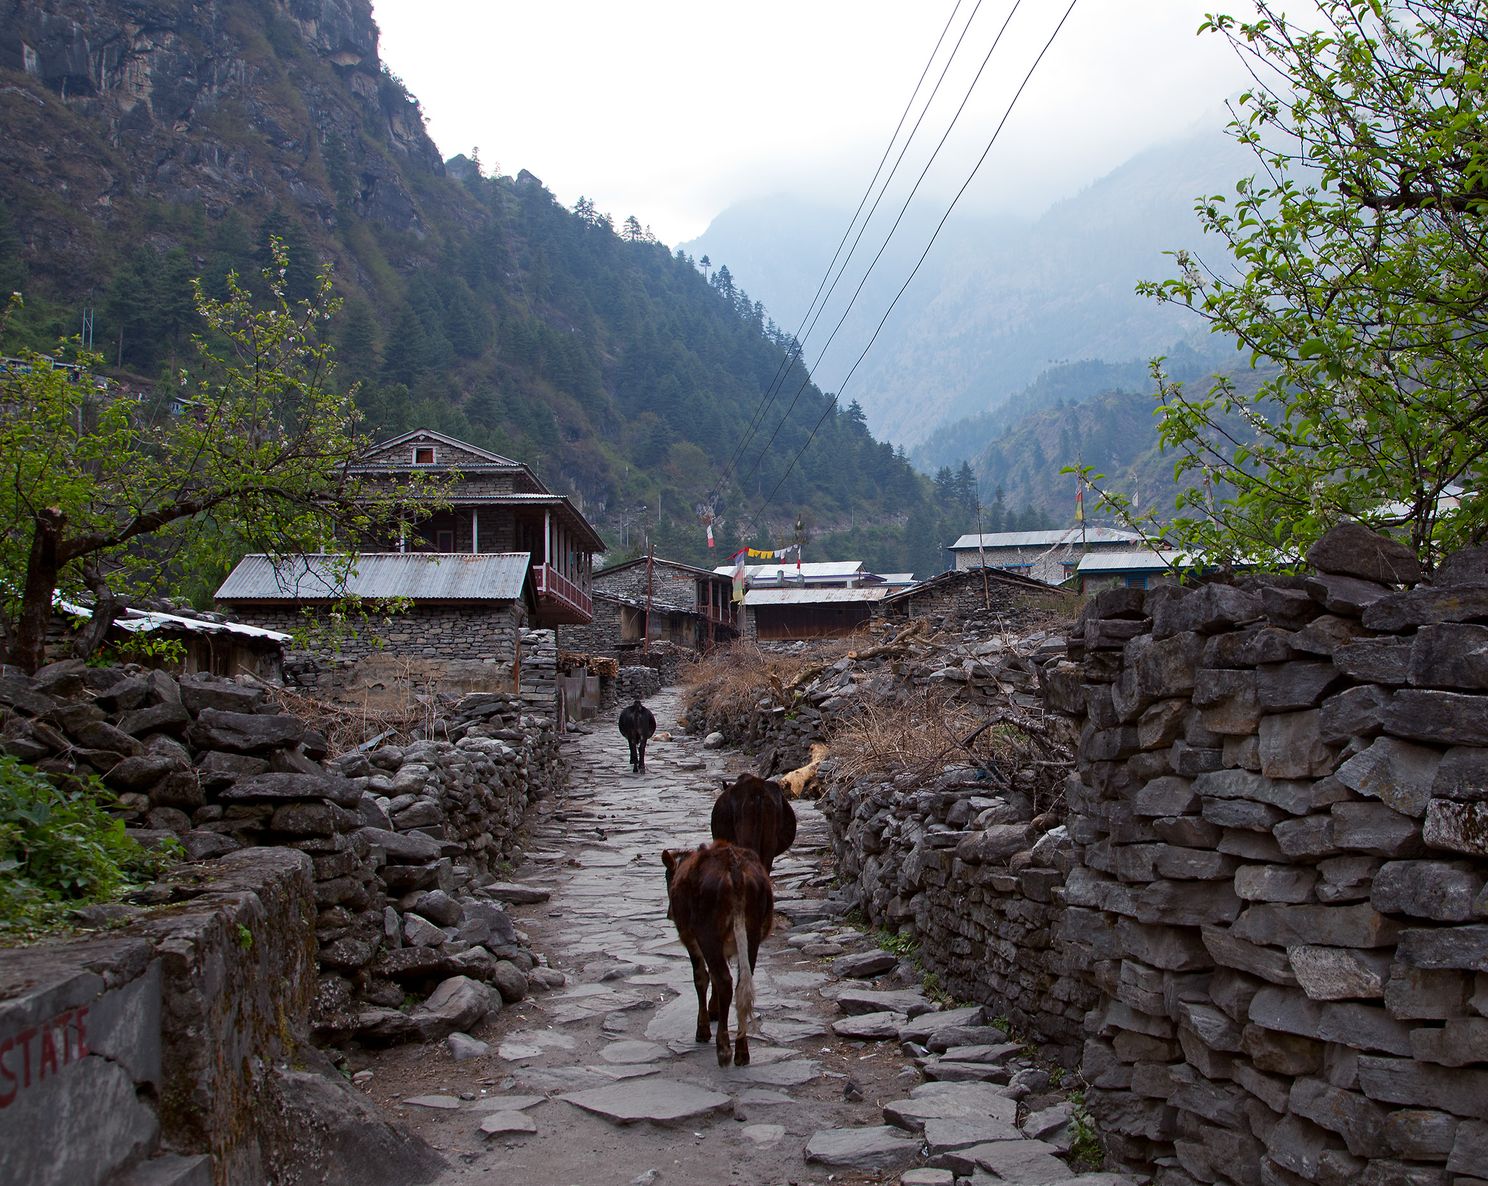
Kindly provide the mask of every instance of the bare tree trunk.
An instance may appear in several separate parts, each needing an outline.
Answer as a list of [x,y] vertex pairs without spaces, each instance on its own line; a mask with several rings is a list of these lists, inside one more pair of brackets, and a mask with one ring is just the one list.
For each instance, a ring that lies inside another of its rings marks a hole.
[[85,659],[97,652],[105,643],[108,633],[117,616],[119,608],[119,599],[106,582],[101,567],[96,563],[89,563],[84,566],[83,577],[94,596],[92,616],[87,625],[79,631],[73,646],[77,657]]
[[52,613],[52,600],[58,575],[60,542],[65,516],[59,508],[45,508],[35,513],[34,532],[22,596],[22,605],[15,633],[11,641],[7,660],[33,673],[45,663],[45,640]]

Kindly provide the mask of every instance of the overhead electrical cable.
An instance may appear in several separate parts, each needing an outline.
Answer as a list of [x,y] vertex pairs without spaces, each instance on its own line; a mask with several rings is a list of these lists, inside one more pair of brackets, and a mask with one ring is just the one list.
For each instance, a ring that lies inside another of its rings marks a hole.
[[[854,307],[868,280],[899,228],[912,201],[960,118],[1012,20],[1021,6],[1022,0],[1015,0],[1009,12],[971,81],[957,109],[902,205],[899,213],[858,284],[827,340],[822,346],[812,369],[820,363]],[[809,370],[773,432],[743,480],[747,481],[759,467],[811,381]]]
[[750,522],[750,532],[758,529],[760,519],[811,443],[827,417],[835,408],[843,388],[871,349],[893,310],[923,264],[949,217],[986,160],[1019,99],[1079,1],[1071,0],[1068,7],[1024,76],[976,163],[956,193],[936,227],[915,265],[884,313],[873,333],[814,426],[806,441],[796,453],[787,469]]
[[[838,281],[834,279],[825,299],[822,293],[863,210],[875,188],[907,118],[962,4],[962,0],[957,1],[918,79],[872,177],[826,269],[815,293],[792,339],[792,345],[784,354],[744,435],[725,466],[712,491],[715,496],[727,481],[789,374],[792,365],[799,357],[814,325],[813,310],[820,316],[817,301],[821,300],[823,309]],[[951,62],[955,59],[966,33],[980,8],[982,0],[978,0],[919,116],[875,200],[842,267],[846,267],[878,203],[894,176],[927,111],[934,100]],[[843,273],[839,269],[837,279]]]

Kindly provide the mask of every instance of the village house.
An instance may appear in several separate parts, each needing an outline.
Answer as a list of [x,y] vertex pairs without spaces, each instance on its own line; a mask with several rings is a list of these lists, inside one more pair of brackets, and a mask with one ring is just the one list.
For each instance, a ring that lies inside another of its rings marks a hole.
[[[874,615],[878,603],[912,578],[911,574],[894,574],[893,581],[867,570],[861,561],[814,562],[799,563],[786,559],[745,566],[742,635],[752,641],[773,642],[844,636],[864,626]],[[727,565],[715,568],[713,573],[731,580],[736,569]]]
[[927,619],[937,625],[954,623],[975,615],[993,614],[1008,624],[1019,623],[1030,615],[1071,597],[1070,593],[1014,571],[994,568],[950,569],[909,587],[890,592],[881,602],[881,612],[885,618],[902,620]]
[[1076,589],[1081,593],[1094,593],[1110,587],[1148,588],[1155,585],[1176,582],[1190,565],[1187,554],[1173,550],[1161,551],[1149,548],[1118,551],[1092,552],[1080,558],[1075,574]]
[[603,568],[592,575],[594,608],[591,624],[564,629],[565,649],[622,658],[644,648],[643,640],[664,641],[701,652],[739,636],[738,609],[732,600],[731,578],[680,562],[654,557],[641,557]]
[[1021,573],[1050,585],[1060,584],[1072,577],[1083,556],[1095,553],[1130,550],[1144,542],[1139,534],[1110,527],[1078,525],[1058,530],[964,534],[950,546],[956,570],[986,567]]
[[456,686],[518,690],[522,681],[522,636],[527,628],[577,628],[592,621],[592,557],[605,546],[597,532],[566,497],[552,493],[525,464],[423,428],[373,446],[352,468],[363,479],[405,482],[420,473],[448,480],[450,487],[428,497],[435,509],[413,527],[413,536],[369,540],[343,584],[340,556],[301,556],[286,564],[261,555],[244,556],[218,591],[216,600],[253,624],[287,631],[340,609],[343,593],[351,595],[369,615],[353,634],[335,640],[333,662],[403,669]]

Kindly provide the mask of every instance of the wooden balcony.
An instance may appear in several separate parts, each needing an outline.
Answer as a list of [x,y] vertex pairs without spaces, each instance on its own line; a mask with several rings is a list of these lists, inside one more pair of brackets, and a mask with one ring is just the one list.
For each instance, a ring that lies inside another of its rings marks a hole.
[[537,625],[543,627],[586,624],[592,621],[593,615],[592,599],[589,593],[575,582],[559,573],[553,566],[536,562],[532,567],[533,586],[537,604]]

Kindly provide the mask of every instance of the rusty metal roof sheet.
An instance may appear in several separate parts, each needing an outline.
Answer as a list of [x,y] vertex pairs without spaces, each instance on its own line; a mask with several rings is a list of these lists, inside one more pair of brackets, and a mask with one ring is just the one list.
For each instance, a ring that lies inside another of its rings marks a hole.
[[748,591],[743,602],[748,608],[766,605],[800,605],[874,602],[884,599],[891,591],[891,587],[883,585],[853,588],[759,588]]
[[[503,601],[521,598],[530,560],[528,553],[457,554],[453,553],[364,553],[357,558],[355,569],[346,582],[345,593],[370,598],[406,597],[415,601]],[[342,557],[324,554],[296,557],[276,565],[267,555],[255,554],[244,557],[216,593],[218,601],[259,601],[329,600],[341,597],[334,566]]]

